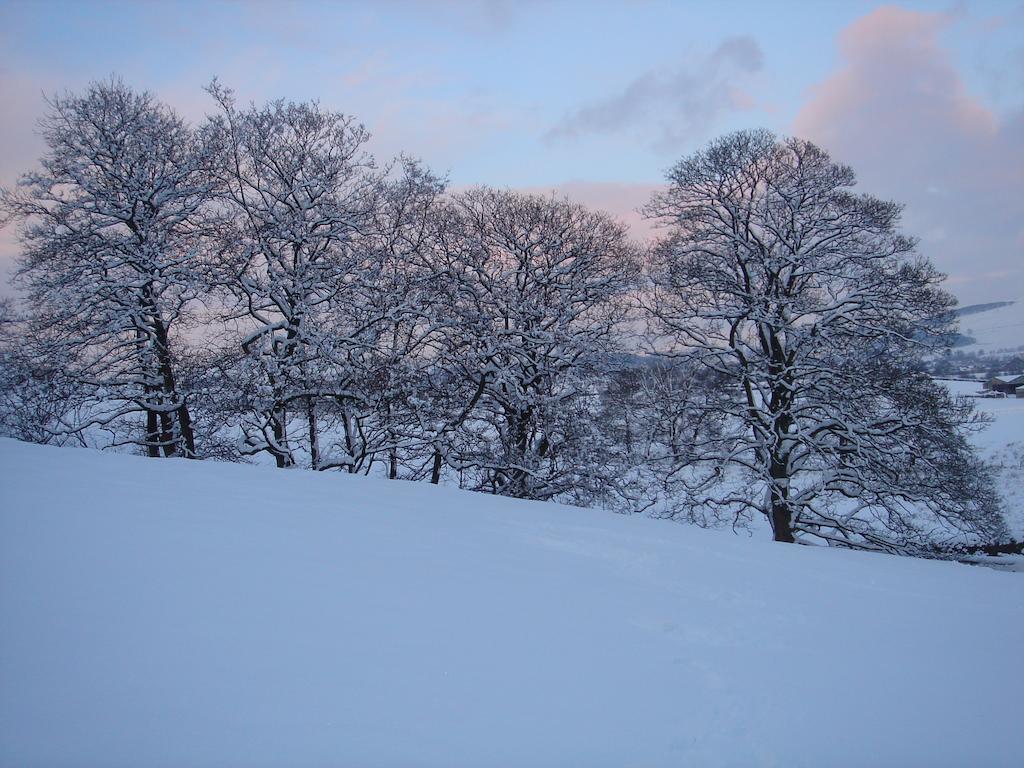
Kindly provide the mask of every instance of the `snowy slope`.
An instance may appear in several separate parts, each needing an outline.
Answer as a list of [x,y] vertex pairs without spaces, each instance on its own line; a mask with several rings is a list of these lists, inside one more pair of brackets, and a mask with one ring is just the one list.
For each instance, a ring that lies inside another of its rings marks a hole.
[[989,305],[975,305],[961,308],[960,325],[960,333],[973,339],[974,343],[957,348],[963,351],[975,351],[983,353],[993,353],[1010,351],[1024,348],[1024,299],[1006,302],[993,302]]
[[779,545],[639,518],[482,496],[433,486],[203,462],[159,461],[0,440],[0,761],[3,766],[427,766],[1001,766],[1020,765],[1024,576],[955,564]]
[[995,479],[1004,502],[1004,510],[1012,537],[1024,541],[1024,399],[1012,397],[1000,398],[976,397],[984,392],[980,382],[940,380],[955,395],[970,396],[977,409],[991,418],[990,424],[983,430],[973,435],[971,439],[982,457],[991,464],[995,472]]

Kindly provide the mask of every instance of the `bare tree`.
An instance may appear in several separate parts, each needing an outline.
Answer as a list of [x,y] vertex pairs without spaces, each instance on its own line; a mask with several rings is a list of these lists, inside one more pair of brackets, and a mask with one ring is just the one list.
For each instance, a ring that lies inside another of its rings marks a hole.
[[[22,250],[16,279],[24,287],[36,318],[32,325],[45,331],[47,350],[61,364],[64,381],[75,381],[77,393],[94,404],[81,422],[61,421],[55,428],[64,431],[109,430],[113,443],[137,443],[152,456],[197,455],[187,393],[180,388],[178,369],[180,350],[176,333],[198,291],[194,266],[209,189],[205,161],[187,125],[149,93],[136,93],[118,80],[91,84],[82,95],[67,94],[53,97],[40,129],[48,147],[39,169],[22,177],[16,190],[2,192],[2,210],[19,222]],[[135,414],[141,417],[141,430],[131,428]]]
[[[372,159],[363,149],[369,133],[350,117],[321,109],[318,104],[274,102],[264,107],[237,108],[232,93],[215,82],[208,89],[222,110],[204,126],[204,140],[215,149],[222,197],[234,214],[234,230],[225,230],[219,280],[235,298],[245,358],[237,372],[247,383],[249,412],[243,423],[247,453],[270,452],[279,467],[296,466],[295,443],[307,450],[312,468],[322,467],[318,408],[325,397],[345,396],[338,381],[323,386],[328,347],[338,344],[338,297],[362,281],[374,265],[367,265],[360,241],[371,221],[377,182]],[[301,413],[305,434],[293,435],[290,415]],[[357,318],[345,328],[350,339],[360,333]]]
[[693,462],[702,439],[721,431],[726,416],[709,404],[723,378],[709,370],[658,355],[651,355],[626,361],[610,375],[602,392],[601,425],[608,455],[616,458],[622,486],[622,505],[626,511],[647,511],[657,513],[674,497],[676,484],[673,472],[666,472],[666,465],[685,465]]
[[542,500],[571,492],[584,499],[605,477],[593,432],[598,399],[592,376],[608,364],[625,307],[623,298],[636,277],[637,255],[622,226],[606,216],[565,201],[484,188],[456,196],[450,209],[454,220],[445,249],[449,308],[455,314],[445,367],[463,384],[474,409],[457,436],[453,461],[472,478],[470,485],[501,494]]
[[401,464],[406,466],[406,477],[421,477],[424,461],[433,458],[436,436],[427,424],[432,420],[431,395],[423,386],[436,366],[444,314],[438,281],[445,279],[437,262],[439,211],[445,182],[416,161],[402,157],[381,180],[368,245],[376,268],[366,290],[352,295],[343,314],[363,317],[366,346],[359,358],[359,395],[337,401],[343,412],[342,431],[349,454],[355,458],[348,468],[368,472],[378,460],[386,461],[388,478],[398,478]]
[[816,539],[832,544],[902,550],[993,538],[1002,525],[986,474],[963,437],[973,420],[971,411],[918,372],[919,356],[942,345],[950,329],[953,298],[941,290],[942,275],[915,251],[915,241],[898,233],[900,205],[853,193],[854,172],[809,142],[752,130],[724,137],[670,169],[668,191],[655,196],[647,212],[669,228],[651,254],[652,326],[689,363],[707,368],[724,378],[702,406],[729,418],[725,429],[699,434],[694,445],[673,454],[674,472],[691,515],[738,520],[755,513],[770,520],[776,540]]
[[65,348],[51,342],[46,328],[25,313],[19,313],[13,299],[1,299],[0,304],[0,435],[37,443],[58,443],[79,438],[80,434],[64,429],[62,425],[79,423],[79,410],[85,405],[73,378],[67,375],[70,361],[62,356]]

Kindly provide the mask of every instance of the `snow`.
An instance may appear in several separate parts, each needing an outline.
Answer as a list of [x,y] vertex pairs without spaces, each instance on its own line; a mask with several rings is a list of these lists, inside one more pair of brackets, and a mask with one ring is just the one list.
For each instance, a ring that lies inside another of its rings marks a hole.
[[1006,397],[982,397],[982,382],[940,380],[954,395],[972,396],[972,401],[978,410],[992,417],[992,423],[975,438],[974,442],[983,451],[997,448],[1016,441],[1024,441],[1024,399],[1010,395]]
[[1024,300],[1018,299],[993,308],[977,312],[970,312],[960,317],[960,332],[974,339],[975,343],[957,348],[961,351],[991,353],[1003,351],[1018,350],[1024,348]]
[[150,459],[0,441],[0,764],[139,766],[627,766],[1020,765],[1020,651],[1024,646],[1024,575],[949,563],[777,544],[643,518],[493,497],[419,484],[208,462]]
[[1024,540],[1024,399],[1013,396],[1001,397],[977,397],[983,392],[981,382],[942,380],[943,384],[955,395],[971,396],[977,410],[990,416],[992,421],[984,430],[972,436],[972,441],[979,450],[980,455],[994,467],[998,486],[1004,502],[1004,511],[1008,521],[1011,535],[1018,540]]

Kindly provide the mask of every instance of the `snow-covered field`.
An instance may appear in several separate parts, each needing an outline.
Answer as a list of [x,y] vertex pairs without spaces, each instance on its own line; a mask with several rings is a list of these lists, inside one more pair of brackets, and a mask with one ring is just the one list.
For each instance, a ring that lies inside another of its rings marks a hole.
[[1004,501],[1004,510],[1013,536],[1019,540],[1024,538],[1024,398],[1009,397],[1003,398],[975,397],[982,392],[981,382],[969,382],[944,380],[941,382],[957,395],[971,396],[977,410],[990,416],[992,420],[989,426],[972,437],[972,441],[977,447],[980,453],[994,468],[998,486]]
[[1024,348],[1024,300],[1018,300],[978,312],[972,311],[972,307],[965,308],[968,312],[960,317],[960,329],[962,333],[974,339],[975,343],[961,347],[962,351],[989,353],[1005,352]]
[[7,766],[760,766],[1020,766],[1024,575],[948,563],[780,545],[648,519],[491,497],[425,485],[205,462],[161,461],[0,440],[0,764]]

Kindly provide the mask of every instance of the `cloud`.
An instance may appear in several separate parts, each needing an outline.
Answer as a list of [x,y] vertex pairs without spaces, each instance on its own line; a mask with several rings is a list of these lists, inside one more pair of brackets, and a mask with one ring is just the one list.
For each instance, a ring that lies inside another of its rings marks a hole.
[[755,40],[746,36],[727,38],[703,62],[685,64],[673,70],[650,70],[633,79],[622,91],[576,110],[565,117],[546,134],[545,139],[550,143],[578,138],[586,134],[615,133],[654,126],[657,133],[653,142],[656,149],[668,151],[704,134],[717,117],[724,113],[751,109],[756,101],[743,87],[763,66],[763,53]]
[[904,202],[906,231],[921,237],[921,251],[949,274],[960,298],[965,302],[1024,297],[1024,127],[1024,108],[999,115],[970,92],[942,41],[942,35],[964,21],[952,15],[883,7],[857,20],[839,35],[840,68],[810,91],[810,97],[792,124],[795,133],[824,145],[839,160],[849,163],[858,173],[864,191]]
[[921,145],[910,130],[932,124],[944,133],[970,138],[989,138],[997,129],[995,116],[968,93],[948,54],[938,43],[939,33],[953,21],[949,16],[884,7],[857,21],[841,33],[838,46],[845,66],[812,90],[812,97],[794,122],[798,130],[813,130],[822,138],[848,140],[859,134],[862,141],[876,142],[880,138],[899,142],[912,151],[915,162],[931,162],[928,145]]

